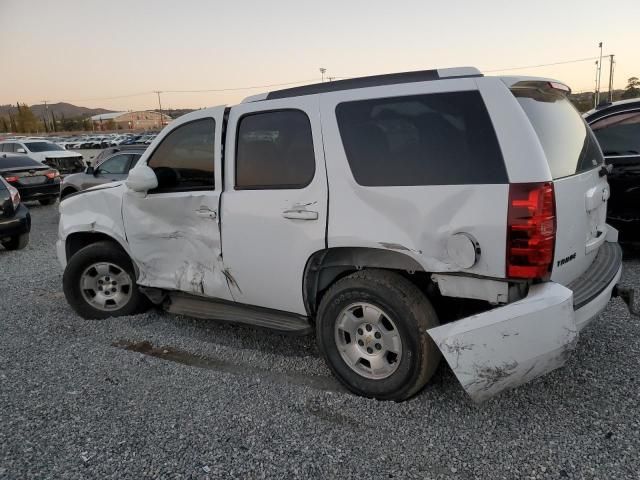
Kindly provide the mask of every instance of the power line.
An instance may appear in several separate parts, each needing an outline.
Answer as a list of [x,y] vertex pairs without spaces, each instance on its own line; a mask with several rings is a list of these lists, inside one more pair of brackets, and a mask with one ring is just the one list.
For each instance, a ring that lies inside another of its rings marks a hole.
[[275,84],[257,85],[241,87],[220,88],[214,89],[206,89],[184,90],[163,90],[162,93],[196,93],[217,92],[236,91],[243,90],[247,90],[261,88],[266,88],[284,86],[291,85],[314,82],[318,81],[317,77],[312,79],[309,79]]
[[492,69],[488,70],[482,69],[481,70],[486,73],[500,72],[504,71],[519,70],[523,69],[544,67],[583,62],[587,61],[591,61],[599,59],[599,57],[591,57],[587,58],[584,58],[544,64],[533,65],[514,67],[510,67],[498,69]]

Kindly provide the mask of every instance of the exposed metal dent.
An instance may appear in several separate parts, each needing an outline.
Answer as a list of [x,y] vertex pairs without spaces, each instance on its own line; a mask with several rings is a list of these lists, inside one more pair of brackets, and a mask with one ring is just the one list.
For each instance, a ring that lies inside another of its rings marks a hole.
[[481,402],[507,389],[516,387],[565,364],[577,341],[578,335],[572,303],[572,292],[563,286],[551,282],[532,286],[524,299],[502,307],[428,330],[429,334],[439,348],[463,387],[475,402]]

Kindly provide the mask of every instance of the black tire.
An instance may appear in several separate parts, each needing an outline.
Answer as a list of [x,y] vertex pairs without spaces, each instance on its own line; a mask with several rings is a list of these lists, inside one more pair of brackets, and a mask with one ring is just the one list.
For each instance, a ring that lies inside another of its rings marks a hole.
[[68,196],[72,194],[77,192],[78,191],[72,188],[67,188],[61,192],[61,194],[60,199],[62,200]]
[[[150,305],[146,296],[139,291],[133,266],[129,256],[117,244],[107,241],[101,241],[87,246],[78,251],[68,262],[63,275],[63,291],[68,302],[75,311],[82,317],[86,319],[102,319],[112,317],[124,316],[139,313],[146,310]],[[86,269],[99,262],[108,262],[115,265],[128,274],[131,280],[131,294],[126,304],[117,309],[107,311],[96,308],[86,300],[81,289],[80,281],[83,273]]]
[[45,198],[47,199],[42,199],[38,200],[40,204],[44,206],[51,205],[56,202],[56,198]]
[[[339,280],[324,295],[320,304],[317,317],[316,328],[318,346],[327,363],[334,374],[347,388],[358,395],[384,400],[402,401],[409,398],[421,390],[435,372],[441,357],[439,350],[427,333],[428,329],[438,326],[439,322],[436,313],[428,299],[418,288],[405,278],[394,272],[367,268]],[[336,343],[335,325],[341,312],[351,304],[365,302],[379,308],[392,317],[402,342],[402,355],[395,371],[387,378],[377,379],[366,378],[355,371],[343,360]]]
[[19,250],[23,249],[28,245],[29,241],[29,233],[26,233],[12,237],[7,241],[3,241],[2,244],[6,250]]

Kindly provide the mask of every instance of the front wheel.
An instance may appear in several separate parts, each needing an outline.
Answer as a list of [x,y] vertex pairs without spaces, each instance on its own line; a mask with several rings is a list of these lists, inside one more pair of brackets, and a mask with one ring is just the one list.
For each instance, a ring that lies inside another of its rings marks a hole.
[[29,241],[29,233],[26,233],[12,237],[8,240],[1,242],[5,249],[10,250],[19,250],[23,249],[28,245]]
[[436,314],[427,297],[414,285],[405,278],[394,272],[370,269],[357,272],[338,281],[324,295],[319,308],[316,326],[319,349],[336,377],[351,391],[359,395],[385,400],[405,400],[419,391],[433,375],[439,363],[441,355],[435,344],[427,334],[427,330],[440,325]]
[[135,280],[135,275],[132,263],[127,254],[118,246],[111,242],[97,242],[82,249],[71,257],[65,269],[63,277],[63,288],[65,296],[68,302],[79,315],[87,319],[102,319],[110,317],[124,316],[144,311],[148,306],[148,300],[139,290]]

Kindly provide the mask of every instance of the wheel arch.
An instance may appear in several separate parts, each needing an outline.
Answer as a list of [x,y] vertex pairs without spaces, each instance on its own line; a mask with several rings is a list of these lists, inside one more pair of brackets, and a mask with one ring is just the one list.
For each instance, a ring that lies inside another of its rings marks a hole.
[[[131,258],[127,249],[115,238],[105,233],[88,231],[80,231],[71,233],[66,237],[65,244],[65,251],[67,262],[81,249],[87,246],[98,242],[105,241],[115,244],[118,247]],[[138,275],[138,269],[136,264],[132,259],[132,262],[136,275]]]
[[336,247],[318,251],[311,255],[306,264],[303,279],[303,297],[306,310],[310,316],[314,316],[324,292],[337,280],[356,271],[366,268],[375,268],[393,270],[409,273],[421,272],[426,273],[421,265],[414,259],[403,253],[391,250],[363,247]]

